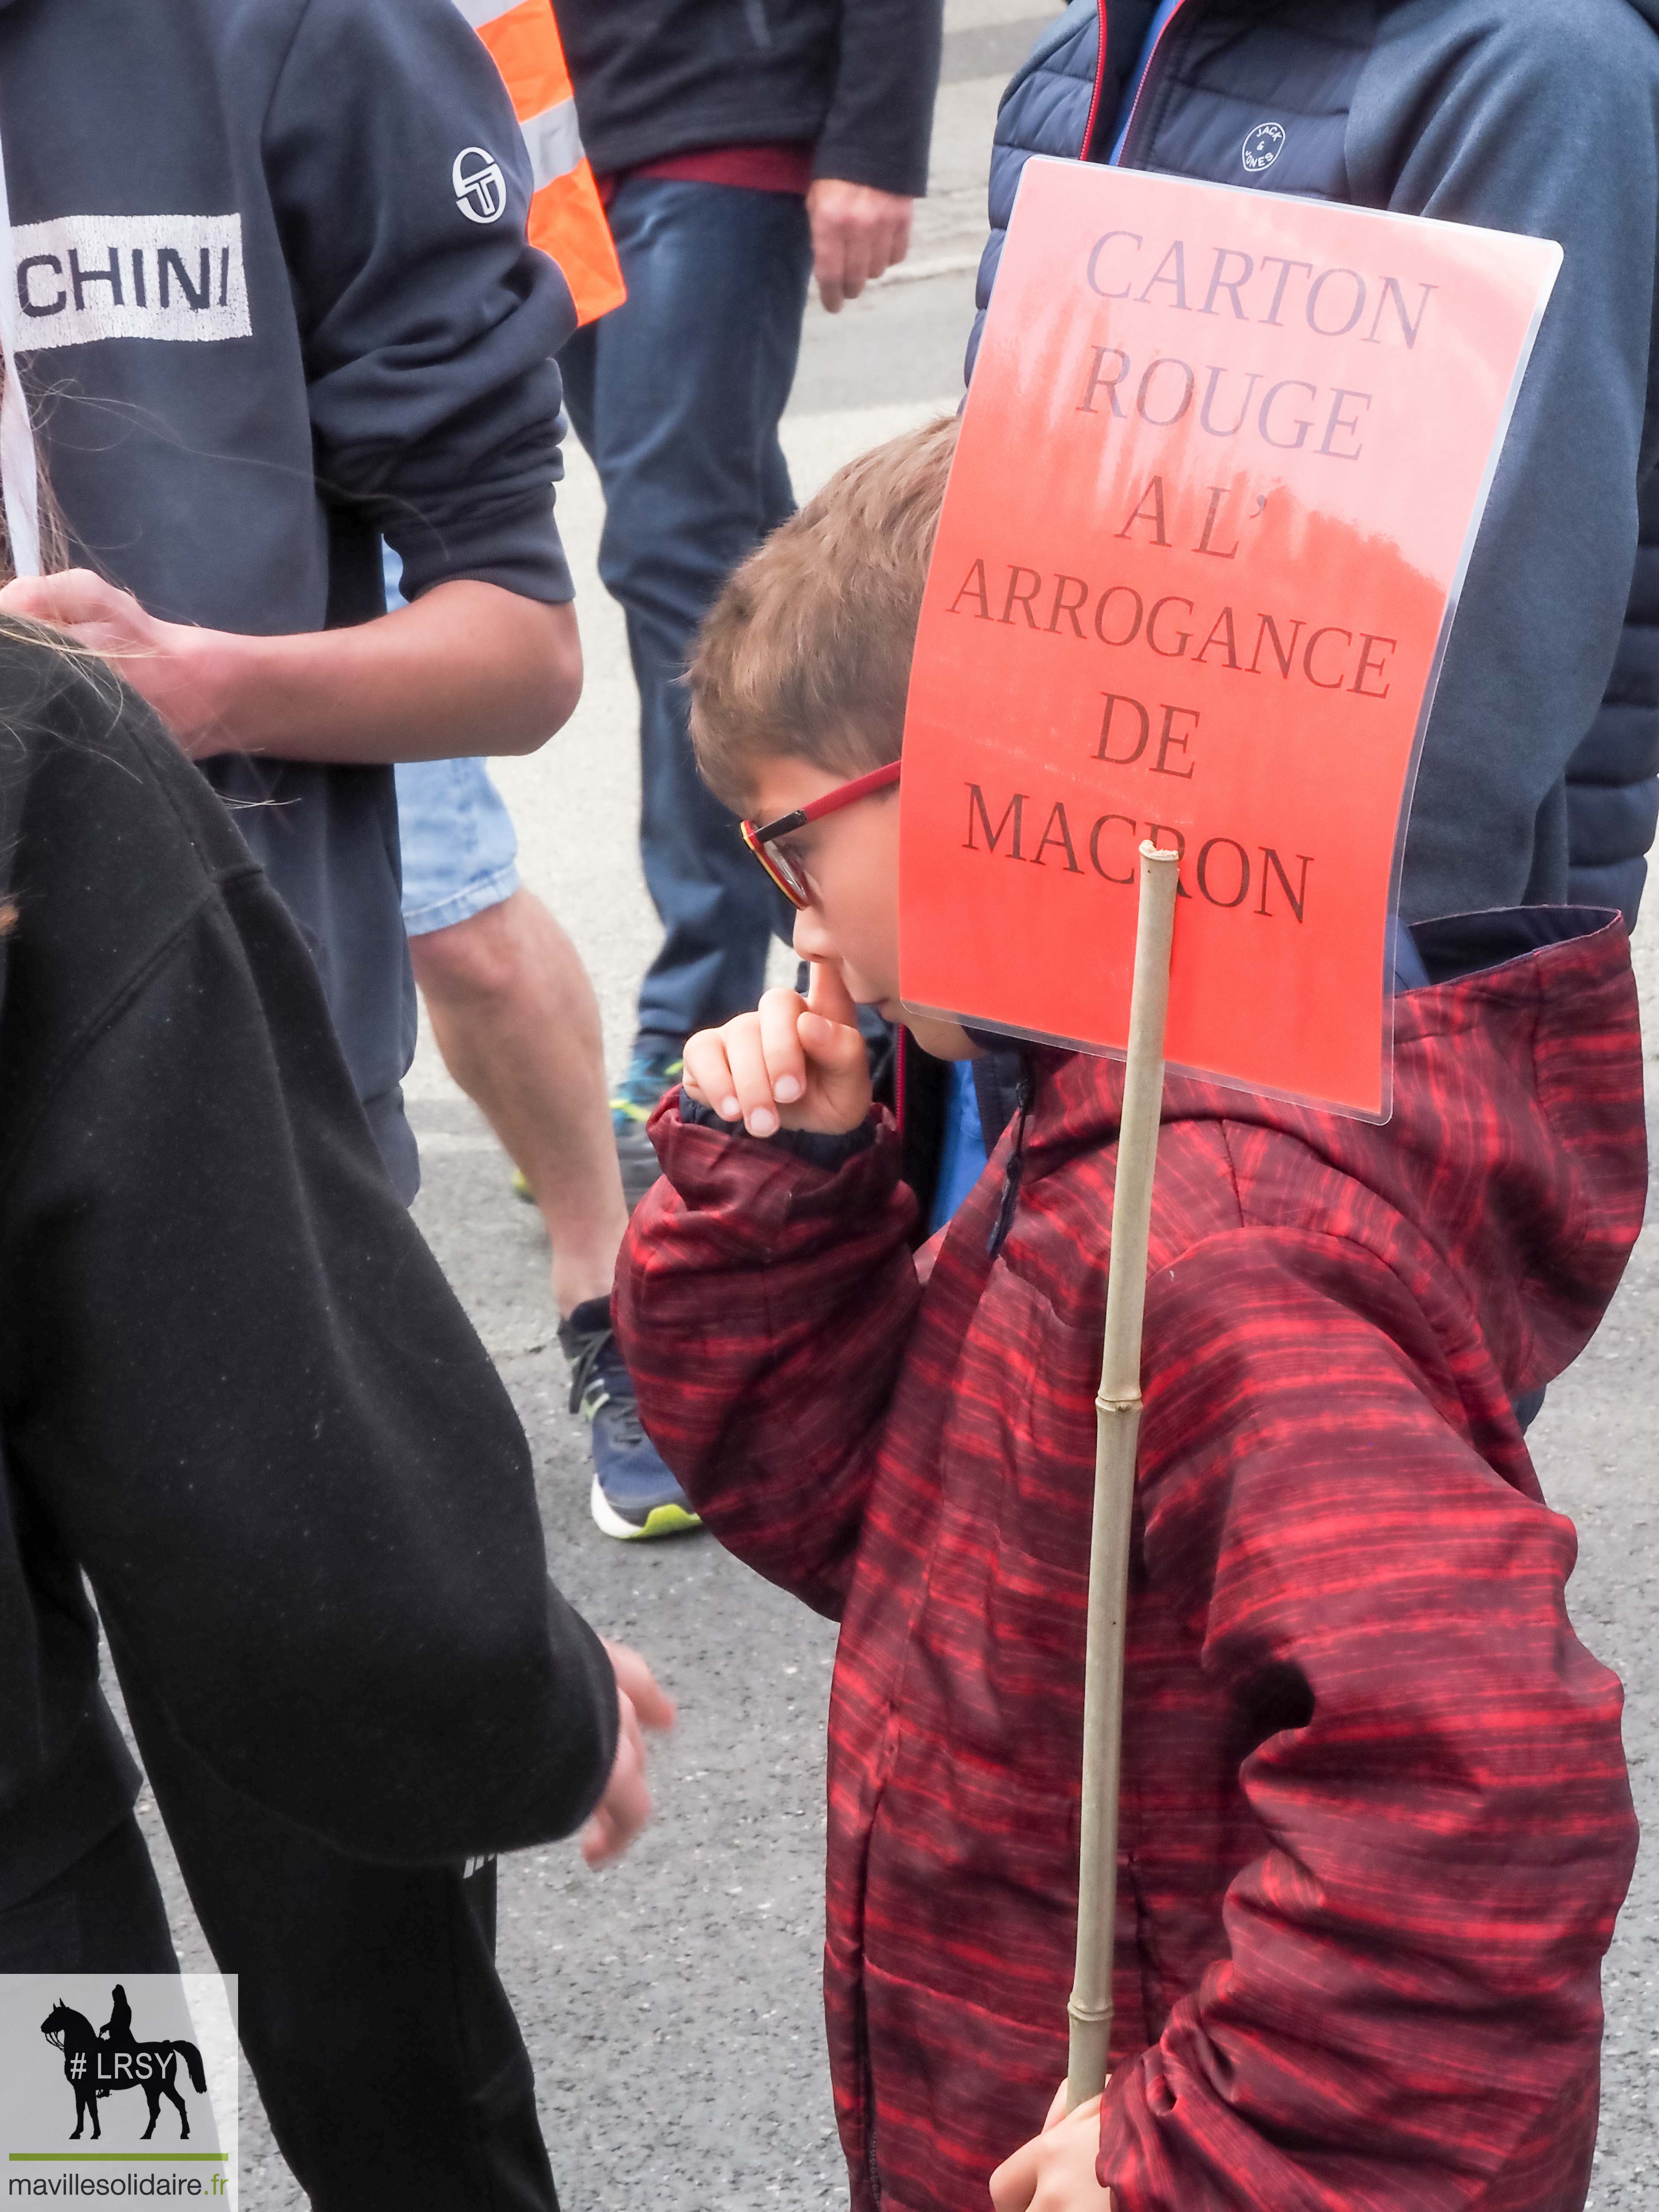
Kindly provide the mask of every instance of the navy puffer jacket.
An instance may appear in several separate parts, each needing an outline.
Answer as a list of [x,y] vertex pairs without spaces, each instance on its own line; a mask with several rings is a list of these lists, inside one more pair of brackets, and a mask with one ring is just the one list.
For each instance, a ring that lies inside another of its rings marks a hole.
[[1646,478],[1640,496],[1640,540],[1621,641],[1603,702],[1567,769],[1571,903],[1620,907],[1632,929],[1647,871],[1646,855],[1659,823],[1659,470]]
[[[1635,915],[1659,805],[1659,507],[1650,476],[1659,449],[1655,321],[1659,196],[1659,0],[1183,0],[1162,35],[1136,100],[1122,158],[1126,166],[1555,238],[1566,257],[1523,386],[1471,563],[1425,744],[1405,856],[1401,904],[1407,917],[1590,898]],[[992,235],[980,270],[979,307],[988,301],[1021,169],[1031,153],[1106,161],[1156,0],[1075,0],[1042,37],[1003,97],[989,178]],[[1267,169],[1244,171],[1243,140],[1267,120],[1285,131],[1282,152]]]

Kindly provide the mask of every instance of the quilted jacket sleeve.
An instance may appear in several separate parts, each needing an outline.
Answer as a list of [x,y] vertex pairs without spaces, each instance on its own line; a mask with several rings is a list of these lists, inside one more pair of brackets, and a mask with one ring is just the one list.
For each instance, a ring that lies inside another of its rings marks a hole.
[[1643,486],[1638,502],[1639,538],[1622,635],[1612,675],[1597,714],[1568,764],[1569,897],[1574,904],[1619,907],[1633,933],[1647,872],[1646,856],[1659,823],[1659,469],[1654,470]]
[[1577,1546],[1571,1524],[1507,1481],[1461,1431],[1457,1395],[1421,1311],[1382,1262],[1335,1237],[1243,1231],[1211,1240],[1152,1279],[1147,1329],[1159,1352],[1149,1372],[1140,1478],[1146,1567],[1244,1716],[1242,1780],[1265,1842],[1228,1892],[1225,1953],[1172,2008],[1159,2040],[1117,2071],[1105,2102],[1099,2174],[1135,2212],[1441,2212],[1582,2203],[1594,2134],[1601,2016],[1598,1969],[1632,1869],[1637,1832],[1620,1739],[1620,1685],[1575,1638],[1563,1600]]
[[830,1170],[777,1145],[683,1121],[673,1097],[659,1105],[650,1128],[665,1172],[635,1212],[619,1264],[612,1308],[647,1431],[720,1542],[767,1577],[832,1618],[839,1615],[857,1545],[878,1438],[920,1295],[909,1242],[915,1201],[898,1177],[897,1131],[883,1114],[873,1141]]
[[[1638,545],[1638,485],[1659,455],[1659,348],[1656,348],[1656,258],[1659,252],[1659,42],[1635,8],[1565,9],[1536,19],[1466,8],[1391,11],[1353,103],[1346,143],[1353,197],[1361,204],[1555,240],[1565,256],[1521,388],[1470,561],[1424,743],[1402,872],[1401,908],[1409,918],[1559,899],[1565,888],[1569,827],[1561,783],[1575,747],[1596,715],[1618,651]],[[1610,167],[1600,149],[1616,143],[1621,158]],[[1477,846],[1468,837],[1471,820],[1486,825]]]
[[1024,160],[1033,153],[1073,160],[1082,157],[1094,93],[1099,51],[1097,0],[1072,0],[1062,14],[1039,33],[1030,54],[1015,74],[1001,100],[993,139],[988,185],[989,238],[982,253],[976,282],[975,310],[964,364],[964,382],[969,381]]

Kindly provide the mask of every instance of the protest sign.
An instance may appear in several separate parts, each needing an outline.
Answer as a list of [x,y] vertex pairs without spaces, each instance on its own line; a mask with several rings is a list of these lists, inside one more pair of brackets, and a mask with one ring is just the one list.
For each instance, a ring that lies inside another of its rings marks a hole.
[[1462,580],[1531,344],[1562,257],[1553,243],[1137,172],[1039,159],[1026,164],[980,349],[924,599],[906,725],[902,826],[901,992],[907,1004],[1017,1034],[1112,1051],[1126,1045],[1139,845],[1146,839],[1182,855],[1166,1051],[1172,1066],[1380,1120],[1389,1109],[1386,956],[1406,799]]

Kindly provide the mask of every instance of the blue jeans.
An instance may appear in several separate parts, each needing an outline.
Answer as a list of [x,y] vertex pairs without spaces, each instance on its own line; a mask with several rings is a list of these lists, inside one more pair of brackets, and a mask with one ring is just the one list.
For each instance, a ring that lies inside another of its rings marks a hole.
[[641,1046],[673,1056],[690,1032],[753,1006],[762,989],[769,935],[788,933],[792,914],[742,844],[734,817],[701,782],[691,754],[683,675],[696,628],[732,570],[794,506],[777,429],[794,374],[811,258],[807,218],[799,198],[737,187],[635,176],[622,182],[608,210],[629,295],[626,304],[571,338],[559,356],[569,416],[600,477],[607,508],[599,565],[605,586],[623,609],[641,706],[642,868],[665,936],[641,988],[637,1023]]
[[473,757],[397,763],[396,776],[403,868],[402,911],[406,933],[411,938],[434,933],[465,921],[508,898],[520,885],[516,837],[508,811],[489,777],[487,761]]
[[[519,886],[516,836],[507,810],[489,778],[486,759],[464,757],[398,763],[395,769],[402,866],[402,913],[406,934],[411,938],[449,927],[507,899]],[[400,592],[402,562],[393,548],[382,543],[383,581],[388,611],[407,605]]]

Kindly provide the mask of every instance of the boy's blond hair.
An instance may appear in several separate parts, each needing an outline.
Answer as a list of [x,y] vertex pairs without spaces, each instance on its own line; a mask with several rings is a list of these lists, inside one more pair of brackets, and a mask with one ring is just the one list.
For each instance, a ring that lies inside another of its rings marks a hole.
[[759,761],[799,757],[848,778],[899,757],[912,655],[926,577],[957,434],[957,418],[945,417],[873,449],[845,466],[735,571],[702,626],[688,673],[692,738],[699,769],[717,795],[739,812],[746,811]]

